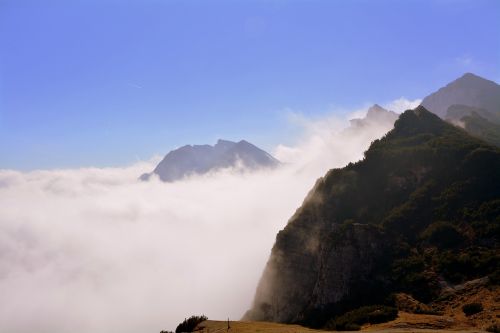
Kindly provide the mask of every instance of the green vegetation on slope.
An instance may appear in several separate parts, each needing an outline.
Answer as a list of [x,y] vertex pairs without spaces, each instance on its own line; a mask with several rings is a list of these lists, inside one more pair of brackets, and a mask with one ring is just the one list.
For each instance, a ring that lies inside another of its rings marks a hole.
[[[439,297],[443,283],[457,283],[488,275],[493,282],[498,280],[500,265],[498,242],[500,219],[500,150],[468,134],[463,130],[445,122],[422,107],[402,113],[391,131],[383,138],[372,143],[363,160],[341,169],[333,169],[318,181],[301,208],[278,236],[273,252],[276,259],[270,263],[279,274],[274,277],[274,288],[280,288],[284,281],[293,286],[292,281],[306,287],[311,286],[298,280],[307,276],[295,263],[311,259],[311,268],[317,269],[317,282],[313,282],[310,300],[300,305],[302,310],[293,314],[295,308],[275,306],[294,300],[287,295],[296,292],[283,290],[268,299],[277,303],[269,308],[279,309],[279,317],[263,314],[272,320],[297,322],[314,327],[323,327],[327,322],[359,307],[377,304],[391,304],[389,295],[396,292],[406,292],[425,304]],[[373,257],[361,263],[350,262],[348,267],[334,261],[336,251],[354,247],[354,253],[367,252],[366,248],[356,244],[344,244],[342,239],[359,240],[371,239],[364,234],[372,234],[373,252],[358,254],[356,258]],[[346,284],[342,290],[345,296],[335,301],[324,301],[331,288],[337,288],[339,281]],[[318,251],[305,255],[294,248],[297,244],[311,244],[316,241]],[[355,267],[367,263],[371,264],[368,271]],[[348,280],[337,280],[346,274],[353,274]],[[305,291],[298,296],[302,301],[309,291]],[[358,237],[351,237],[356,230]],[[297,259],[287,261],[290,256]],[[360,228],[364,225],[373,229]]]

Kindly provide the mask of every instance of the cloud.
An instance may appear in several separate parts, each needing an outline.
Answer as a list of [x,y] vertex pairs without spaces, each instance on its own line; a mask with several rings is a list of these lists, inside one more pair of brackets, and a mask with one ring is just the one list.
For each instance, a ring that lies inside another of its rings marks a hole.
[[455,62],[459,65],[464,67],[468,67],[472,65],[474,62],[471,56],[469,55],[463,55],[455,58]]
[[301,128],[302,135],[294,146],[279,145],[273,152],[286,163],[279,169],[244,173],[226,170],[173,183],[139,182],[137,176],[154,168],[154,162],[141,162],[125,168],[101,168],[23,172],[4,170],[0,172],[0,331],[13,333],[20,332],[151,332],[175,328],[176,324],[191,314],[205,314],[214,319],[239,319],[250,306],[259,279],[277,233],[300,204],[318,177],[330,169],[360,159],[371,141],[385,133],[393,124],[373,124],[362,131],[345,131],[349,119],[331,116],[315,119],[295,115],[295,125]]
[[403,97],[399,97],[401,98],[392,101],[385,104],[383,104],[383,107],[389,110],[399,113],[401,113],[409,109],[413,109],[420,105],[423,99],[419,99],[409,100]]

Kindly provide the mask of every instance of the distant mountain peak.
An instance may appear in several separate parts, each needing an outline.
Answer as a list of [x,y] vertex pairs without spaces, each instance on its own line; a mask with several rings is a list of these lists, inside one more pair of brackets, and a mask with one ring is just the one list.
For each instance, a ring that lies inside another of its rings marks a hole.
[[246,169],[254,170],[253,169],[274,167],[280,164],[280,162],[263,150],[244,140],[237,142],[227,140],[219,139],[214,146],[208,145],[186,145],[179,148],[168,153],[164,158],[151,173],[144,174],[139,178],[142,180],[148,180],[152,175],[156,175],[163,181],[170,182],[178,180],[193,174],[203,174],[223,168],[242,166]]
[[369,108],[367,113],[374,112],[386,112],[387,110],[379,105],[380,104],[375,104],[373,105]]
[[465,73],[465,74],[441,88],[435,92],[424,98],[421,104],[430,111],[445,119],[448,108],[452,105],[457,104],[484,109],[490,112],[498,112],[500,109],[500,86],[494,82],[481,77],[472,73]]
[[350,120],[351,125],[349,129],[360,128],[375,124],[382,125],[389,125],[391,128],[394,123],[394,121],[398,118],[398,114],[392,111],[386,109],[377,104],[375,104],[368,108],[365,118],[355,118]]
[[466,72],[461,78],[467,79],[470,78],[477,78],[484,79],[480,77],[481,76],[475,75],[476,74],[470,72]]

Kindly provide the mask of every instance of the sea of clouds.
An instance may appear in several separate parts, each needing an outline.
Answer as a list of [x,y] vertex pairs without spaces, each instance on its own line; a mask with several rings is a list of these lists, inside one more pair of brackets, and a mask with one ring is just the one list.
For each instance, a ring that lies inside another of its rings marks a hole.
[[[193,314],[204,314],[213,319],[239,319],[251,304],[256,287],[277,233],[298,207],[316,180],[328,170],[361,159],[370,142],[387,132],[393,124],[375,123],[358,130],[346,130],[348,119],[331,116],[313,119],[295,114],[292,120],[303,129],[295,146],[278,145],[272,154],[285,163],[277,169],[243,173],[229,169],[172,183],[163,183],[155,179],[148,182],[138,181],[138,176],[153,169],[158,159],[138,163],[124,168],[91,168],[22,172],[0,169],[0,332],[69,332],[73,333],[130,332],[158,332],[163,329],[173,330],[180,321]],[[400,99],[387,106],[396,111],[416,106],[420,102]]]

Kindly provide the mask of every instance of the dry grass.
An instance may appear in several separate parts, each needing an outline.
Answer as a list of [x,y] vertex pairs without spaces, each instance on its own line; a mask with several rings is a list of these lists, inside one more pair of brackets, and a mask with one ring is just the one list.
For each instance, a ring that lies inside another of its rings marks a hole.
[[[209,320],[200,324],[198,332],[203,333],[321,333],[332,332],[310,329],[297,325],[292,325],[264,322],[254,322],[230,321],[230,330],[227,329],[227,321],[215,321]],[[366,327],[362,330],[368,330],[372,333],[428,333],[437,331],[441,333],[481,333],[485,331],[477,329],[453,329],[419,328],[403,327],[399,328],[393,327],[374,326],[372,327]],[[429,315],[412,315],[415,316],[420,316],[421,322],[425,322],[428,316]],[[407,316],[403,318],[409,319]]]
[[[361,330],[373,333],[426,333],[430,332],[449,333],[464,333],[485,332],[485,328],[499,321],[500,315],[500,287],[488,286],[485,281],[475,280],[460,286],[449,289],[448,296],[425,307],[439,311],[441,315],[417,314],[400,311],[397,319],[386,323],[371,325],[364,325]],[[292,325],[264,322],[230,321],[230,330],[227,329],[228,321],[216,321],[208,320],[199,325],[199,333],[319,333],[328,331],[315,330],[296,325]],[[463,314],[462,307],[466,303],[481,302],[485,310],[468,318]],[[406,306],[408,311],[412,308],[411,304]]]
[[228,325],[227,321],[217,321],[209,320],[201,323],[198,327],[200,329],[199,333],[221,333],[225,332],[234,333],[310,333],[327,332],[307,328],[297,325],[293,325],[265,322],[229,321],[230,329],[226,329]]

